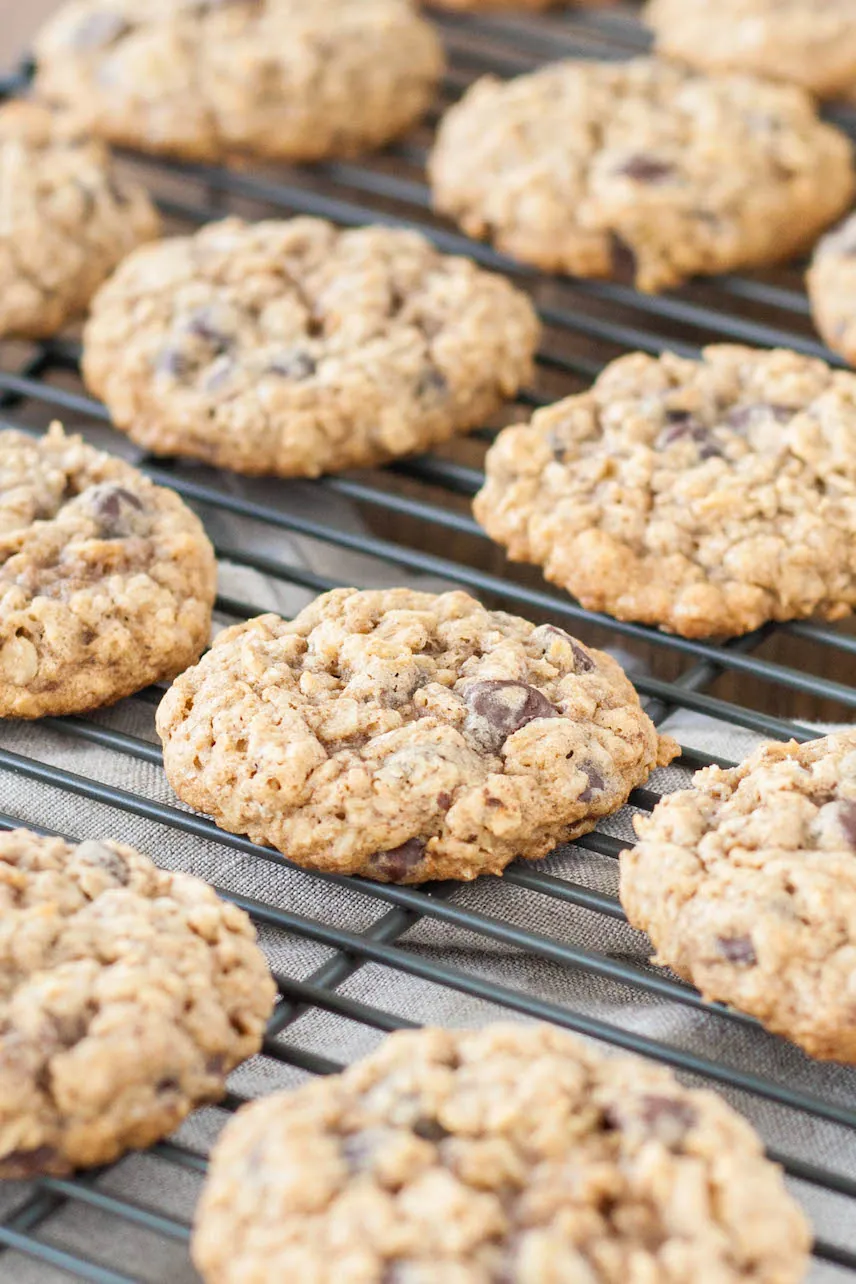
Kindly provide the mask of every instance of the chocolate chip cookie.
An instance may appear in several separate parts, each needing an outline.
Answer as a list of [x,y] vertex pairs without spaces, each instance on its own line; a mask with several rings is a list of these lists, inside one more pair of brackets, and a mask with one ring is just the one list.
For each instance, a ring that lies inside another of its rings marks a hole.
[[363,592],[341,588],[318,598],[289,623],[269,614],[223,632],[204,659],[174,682],[156,715],[167,776],[182,801],[212,816],[220,827],[275,847],[299,865],[328,872],[359,874],[384,882],[417,883],[436,878],[472,879],[483,872],[499,873],[513,858],[541,858],[556,844],[586,832],[625,802],[632,788],[678,752],[674,740],[659,738],[629,681],[612,657],[584,646],[554,625],[538,626],[505,613],[489,611],[462,591],[436,595],[401,589]]
[[21,1178],[110,1162],[129,1149],[143,1148],[170,1133],[195,1106],[222,1097],[228,1071],[258,1051],[276,990],[248,917],[197,878],[161,871],[132,848],[111,841],[74,844],[20,830],[0,835],[0,910],[3,922],[3,950],[0,959],[0,1178]]
[[630,259],[639,289],[656,292],[694,275],[786,260],[845,211],[855,188],[850,145],[844,134],[819,120],[812,99],[799,87],[768,83],[739,75],[708,77],[657,60],[639,59],[626,62],[565,61],[503,83],[492,77],[481,78],[444,117],[429,164],[435,207],[456,220],[470,236],[491,239],[501,251],[545,269],[590,277],[611,276]]
[[43,338],[54,334],[67,320],[83,312],[98,288],[129,250],[159,234],[159,217],[142,188],[118,178],[105,145],[81,136],[67,120],[34,103],[14,102],[0,108],[0,336]]
[[0,717],[31,718],[82,711],[109,704],[158,680],[172,677],[197,659],[209,639],[216,578],[215,556],[198,519],[173,492],[157,487],[126,463],[63,433],[57,424],[40,440],[12,430],[0,432]]
[[637,352],[610,363],[589,391],[537,412],[530,424],[505,429],[487,455],[485,485],[474,501],[475,515],[491,537],[506,546],[511,559],[540,564],[546,577],[574,594],[586,608],[656,625],[688,637],[743,634],[766,623],[817,616],[834,621],[851,613],[856,602],[856,376],[794,353],[723,345],[706,348],[698,362],[667,353],[658,359]]
[[346,155],[381,146],[407,129],[427,109],[444,66],[440,43],[430,24],[406,0],[149,0],[69,0],[49,22],[36,40],[37,89],[42,96],[69,109],[75,120],[95,134],[140,150],[215,161],[234,151],[247,150],[261,156],[304,160]]
[[826,343],[852,364],[856,364],[856,215],[853,215],[837,228],[822,238],[815,249],[807,276],[807,285],[814,322]]
[[856,87],[856,25],[852,0],[761,0],[667,0],[650,0],[643,14],[655,33],[657,52],[690,65],[712,71],[735,70],[798,84],[821,97],[835,97]]
[[856,730],[805,743],[767,744],[734,769],[708,768],[696,774],[693,788],[664,797],[650,816],[634,818],[640,843],[621,857],[621,899],[632,923],[649,934],[657,951],[657,959],[697,985],[709,999],[721,1000],[757,1017],[766,1027],[795,1041],[813,1056],[856,1063],[854,960],[856,956]]
[[749,1124],[711,1092],[685,1089],[668,1070],[628,1057],[606,1057],[570,1035],[545,1025],[500,1024],[469,1032],[428,1029],[391,1035],[375,1053],[339,1074],[246,1106],[230,1121],[216,1146],[197,1216],[191,1251],[206,1284],[240,1284],[277,1278],[332,1284],[343,1280],[415,1284],[559,1284],[619,1284],[686,1280],[722,1284],[797,1284],[804,1276],[810,1239],[805,1219]]
[[105,401],[116,425],[152,452],[191,456],[244,473],[315,476],[323,472],[374,463],[426,447],[477,426],[530,377],[539,326],[529,298],[500,277],[480,270],[466,259],[441,255],[418,233],[378,226],[342,232],[323,220],[301,219],[250,224],[234,219],[208,226],[194,236],[162,241],[130,256],[95,299],[84,339],[83,373],[91,390]]
[[493,12],[515,10],[539,11],[560,6],[567,3],[576,7],[593,8],[614,5],[618,0],[422,0],[430,7],[460,11]]

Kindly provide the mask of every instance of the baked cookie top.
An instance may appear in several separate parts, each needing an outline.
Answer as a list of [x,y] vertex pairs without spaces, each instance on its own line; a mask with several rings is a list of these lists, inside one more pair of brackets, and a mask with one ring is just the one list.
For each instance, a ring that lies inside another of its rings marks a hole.
[[503,83],[489,76],[478,81],[442,121],[429,165],[435,208],[455,219],[472,236],[492,239],[500,250],[545,269],[595,277],[610,276],[630,252],[639,289],[656,292],[693,275],[782,260],[793,254],[846,209],[854,189],[850,143],[843,133],[820,121],[811,98],[799,87],[768,83],[735,74],[709,78],[657,60],[639,59],[624,62],[564,61]]
[[105,401],[117,426],[157,454],[184,454],[250,474],[307,475],[373,463],[423,448],[478,425],[530,378],[539,325],[528,297],[498,276],[484,272],[466,259],[441,255],[418,233],[382,227],[340,231],[324,220],[302,218],[250,224],[234,219],[207,226],[194,236],[165,240],[129,257],[95,299],[85,334],[83,370],[89,388]]
[[657,359],[637,352],[610,363],[589,391],[537,412],[529,424],[504,430],[487,455],[485,484],[473,503],[476,516],[490,536],[506,546],[511,559],[541,564],[546,577],[570,591],[586,608],[659,626],[688,637],[743,634],[769,621],[819,616],[833,620],[849,614],[856,603],[856,376],[794,353],[723,345],[706,348],[698,362],[668,353]]
[[213,817],[219,826],[275,847],[298,864],[328,872],[361,874],[380,881],[414,883],[445,877],[464,879],[500,871],[515,857],[541,858],[557,843],[585,832],[625,802],[631,790],[678,751],[673,740],[658,737],[627,677],[610,656],[583,646],[560,629],[487,610],[464,592],[430,594],[401,589],[370,591],[340,589],[317,598],[289,624],[270,614],[223,632],[199,665],[183,674],[164,697],[157,714],[167,776],[181,799]]
[[621,857],[621,899],[632,923],[650,934],[659,960],[695,983],[707,997],[726,1002],[757,1017],[766,1027],[799,1043],[813,1056],[856,1062],[856,1025],[854,1021],[854,958],[856,954],[856,730],[803,744],[767,744],[734,769],[708,768],[696,774],[693,788],[665,797],[650,816],[634,819],[640,843]]
[[655,32],[657,52],[696,67],[714,71],[737,70],[798,84],[821,96],[833,96],[856,89],[856,29],[852,0],[761,0],[718,0],[715,5],[706,0],[649,0],[643,15]]
[[856,364],[856,215],[852,215],[838,227],[821,239],[815,249],[807,276],[807,285],[814,322],[825,342],[852,364]]
[[720,1284],[797,1284],[806,1270],[809,1229],[750,1125],[711,1092],[684,1089],[669,1071],[625,1056],[608,1058],[562,1031],[543,1025],[500,1024],[473,1031],[426,1030],[393,1034],[370,1056],[341,1073],[245,1106],[228,1124],[216,1146],[197,1216],[192,1255],[207,1284],[234,1284],[276,1276],[330,1284],[343,1279],[416,1284],[480,1284],[503,1280],[529,1284],[554,1280],[615,1284],[636,1280],[715,1280]]
[[67,107],[84,127],[113,141],[143,150],[213,160],[241,149],[271,157],[307,159],[350,154],[380,146],[407,129],[427,108],[443,68],[442,48],[432,27],[407,0],[169,0],[69,0],[45,26],[34,44],[38,65],[37,90],[43,97]]
[[58,423],[41,439],[15,431],[0,431],[0,717],[34,717],[80,711],[108,704],[155,681],[171,677],[196,660],[208,641],[216,581],[216,559],[199,520],[173,492],[157,487],[127,463],[65,435]]
[[87,841],[77,845],[20,830],[0,835],[0,909],[3,947],[0,956],[0,1178],[24,1178],[110,1162],[126,1150],[145,1147],[172,1131],[196,1105],[222,1097],[227,1072],[260,1048],[266,1020],[272,1010],[275,988],[249,919],[241,910],[222,901],[198,878],[158,870],[148,858],[119,843]]
[[109,153],[102,143],[82,137],[67,120],[32,102],[11,102],[0,108],[0,336],[45,337],[58,331],[68,319],[84,311],[94,293],[125,254],[140,243],[159,234],[159,217],[142,188],[117,177]]

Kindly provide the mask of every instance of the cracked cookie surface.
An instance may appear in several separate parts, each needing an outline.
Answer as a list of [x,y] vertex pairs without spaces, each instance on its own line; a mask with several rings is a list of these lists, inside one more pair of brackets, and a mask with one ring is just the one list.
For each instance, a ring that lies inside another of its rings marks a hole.
[[258,1051],[276,991],[249,917],[195,877],[161,870],[134,849],[111,841],[87,841],[78,845],[20,830],[0,836],[0,1177],[25,1179],[113,1161],[126,1150],[146,1147],[171,1132],[196,1105],[222,1097],[229,1070]]
[[126,146],[206,160],[222,159],[229,152],[246,150],[265,157],[304,160],[349,155],[385,144],[419,119],[430,103],[444,64],[440,43],[431,25],[417,14],[407,0],[128,0],[71,0],[47,24],[35,42],[40,95],[67,108],[90,132]]
[[807,276],[807,286],[815,325],[828,346],[840,354],[851,364],[856,364],[856,214],[821,239],[815,249]]
[[608,1057],[550,1026],[501,1024],[474,1031],[427,1030],[393,1034],[373,1054],[338,1074],[249,1105],[230,1121],[215,1148],[196,1219],[192,1255],[207,1284],[260,1284],[276,1276],[330,1284],[525,1284],[686,1280],[698,1284],[798,1284],[805,1274],[810,1236],[802,1214],[749,1124],[711,1092],[684,1089],[669,1071],[629,1057]]
[[83,313],[94,293],[128,251],[159,234],[160,218],[142,188],[118,178],[105,145],[83,137],[65,120],[33,102],[13,102],[0,107],[0,336],[38,338],[53,335],[71,318]]
[[664,797],[649,817],[635,817],[638,845],[621,856],[621,900],[633,925],[649,933],[657,952],[657,960],[691,981],[710,999],[723,1001],[758,1018],[766,1027],[795,1041],[813,1056],[856,1063],[856,732],[850,731],[802,744],[767,744],[734,769],[708,768],[696,774],[692,788]]
[[501,870],[517,856],[537,859],[620,807],[656,765],[668,762],[678,750],[673,740],[658,737],[630,682],[612,657],[584,646],[553,625],[540,626],[484,607],[461,591],[436,596],[403,589],[368,591],[341,588],[319,598],[289,623],[269,614],[223,632],[201,663],[181,676],[163,699],[157,717],[167,776],[182,801],[212,816],[219,826],[275,847],[298,864],[329,872],[360,874],[380,881],[414,883],[445,877],[466,879]]
[[638,288],[651,292],[670,287],[693,275],[781,261],[796,253],[845,210],[855,189],[850,144],[844,133],[820,121],[811,97],[796,86],[773,84],[739,75],[707,77],[649,58],[625,62],[565,61],[503,83],[491,76],[479,80],[443,118],[429,164],[435,208],[455,219],[470,236],[492,240],[500,250],[543,269],[594,277],[612,276],[629,256]]
[[643,18],[654,30],[658,53],[707,71],[735,70],[798,84],[821,97],[836,96],[856,89],[856,29],[852,0],[768,0],[688,0],[649,0]]
[[418,233],[376,226],[341,232],[325,220],[301,219],[250,224],[234,219],[208,226],[194,236],[163,241],[129,257],[95,299],[85,334],[83,368],[88,387],[105,401],[117,426],[155,453],[191,456],[247,474],[307,475],[378,462],[423,448],[478,426],[530,377],[539,324],[528,297],[499,276],[482,271],[463,258],[441,255]]
[[475,515],[491,537],[505,546],[512,559],[540,564],[546,577],[576,596],[585,608],[651,624],[690,637],[743,634],[768,622],[810,617],[843,618],[856,607],[856,376],[795,353],[721,345],[705,349],[699,362],[667,353],[658,359],[637,352],[610,363],[589,391],[537,412],[529,424],[504,429],[487,455],[485,485],[474,502]]
[[54,425],[46,436],[36,439],[12,430],[0,432],[0,717],[29,718],[82,711],[109,704],[155,681],[174,676],[197,659],[208,641],[216,582],[216,559],[199,520],[173,492],[156,486],[124,461],[97,450]]

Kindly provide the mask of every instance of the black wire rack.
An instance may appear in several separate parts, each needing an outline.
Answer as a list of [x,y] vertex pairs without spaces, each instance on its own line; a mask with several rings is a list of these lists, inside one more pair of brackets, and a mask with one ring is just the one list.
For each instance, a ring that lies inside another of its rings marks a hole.
[[[209,844],[224,855],[265,864],[343,897],[341,914],[298,913],[299,898],[249,899],[233,886],[218,889],[249,912],[261,930],[318,946],[324,961],[302,976],[276,971],[280,995],[260,1059],[296,1075],[334,1073],[341,1065],[305,1037],[308,1021],[318,1015],[375,1033],[416,1025],[406,1003],[375,1004],[372,984],[355,990],[355,979],[382,974],[389,980],[440,987],[451,1005],[488,1004],[489,1010],[539,1018],[673,1067],[690,1079],[724,1091],[752,1117],[761,1104],[781,1121],[770,1149],[810,1211],[833,1210],[816,1218],[815,1269],[823,1279],[856,1278],[856,1074],[841,1067],[828,1074],[742,1015],[703,1000],[693,988],[647,963],[642,942],[635,958],[610,945],[609,925],[622,927],[625,917],[614,893],[616,857],[624,844],[606,825],[575,843],[570,860],[511,866],[500,881],[507,913],[488,912],[478,889],[446,884],[414,889],[310,874],[176,804],[59,766],[36,748],[25,754],[0,742],[0,781],[17,777],[118,817]],[[586,385],[608,360],[626,350],[697,352],[706,342],[727,341],[787,347],[840,364],[813,334],[799,266],[773,273],[724,275],[663,296],[642,296],[626,284],[538,277],[433,218],[423,171],[435,117],[484,71],[509,76],[558,56],[625,57],[646,49],[646,35],[630,10],[622,8],[531,19],[438,17],[451,59],[434,115],[412,138],[362,162],[286,167],[218,168],[129,156],[176,227],[186,228],[232,211],[249,217],[314,213],[346,226],[380,221],[418,227],[446,251],[461,252],[511,276],[533,294],[546,330],[535,383],[502,418],[505,423]],[[855,720],[856,638],[848,629],[803,622],[767,629],[724,645],[678,638],[585,611],[527,570],[507,566],[479,531],[468,509],[494,425],[435,453],[372,471],[305,483],[316,503],[309,515],[231,484],[218,473],[145,458],[141,465],[153,480],[172,487],[204,513],[244,519],[282,538],[301,538],[394,568],[401,584],[428,575],[530,618],[558,620],[588,641],[621,646],[646,662],[633,679],[659,724],[678,710],[714,718],[722,726],[780,739],[813,737],[811,719]],[[185,1201],[138,1199],[108,1170],[23,1185],[0,1212],[0,1281],[23,1278],[24,1262],[50,1279],[81,1278],[103,1284],[194,1278],[185,1264],[190,1208],[205,1166],[205,1145],[186,1143],[182,1133],[147,1152],[165,1192],[176,1173],[191,1181]],[[7,345],[0,352],[0,410],[6,422],[40,432],[55,415],[105,441],[106,411],[86,396],[77,372],[79,345],[70,337],[38,345]],[[476,962],[480,950],[497,950],[584,987],[593,981],[616,985],[628,1012],[650,1002],[696,1017],[704,1052],[568,999],[569,989],[505,984]],[[44,720],[39,726],[71,747],[93,746],[157,770],[161,755],[154,741],[97,715]],[[249,543],[218,545],[221,559],[277,582],[323,592],[338,580],[255,548]],[[139,1231],[144,1246],[135,1262],[98,1260],[86,1242],[55,1230],[62,1217],[84,1209],[100,1217],[109,1237]],[[346,528],[331,524],[326,511],[332,497],[352,505],[362,520]],[[217,610],[230,620],[256,615],[261,606],[221,595]],[[26,66],[0,83],[0,95],[25,92],[31,70]],[[692,769],[724,759],[685,747],[680,765]],[[805,1156],[805,1137],[830,1138],[822,1162]],[[648,811],[659,798],[654,787],[635,790],[630,805]],[[587,880],[577,854],[600,863],[604,879]],[[0,827],[38,823],[5,812],[0,785]],[[151,710],[162,692],[153,688],[127,703]],[[233,1088],[216,1114],[220,1120],[245,1098]],[[175,1246],[168,1265],[152,1267],[162,1242]],[[354,892],[373,912],[348,918]],[[419,930],[428,924],[434,948],[419,946]],[[541,931],[543,916],[530,908],[548,906],[551,928]],[[574,926],[583,920],[590,929],[575,939]]]

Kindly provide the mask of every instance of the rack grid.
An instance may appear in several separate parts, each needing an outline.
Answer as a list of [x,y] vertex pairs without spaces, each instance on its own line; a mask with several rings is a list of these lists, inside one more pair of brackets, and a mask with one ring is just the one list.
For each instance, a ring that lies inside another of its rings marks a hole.
[[[605,926],[625,922],[614,893],[574,876],[574,852],[612,869],[623,842],[604,827],[574,843],[570,863],[515,864],[499,879],[507,896],[527,898],[515,914],[489,913],[475,887],[468,896],[452,883],[413,889],[298,871],[280,856],[170,802],[60,767],[45,753],[11,750],[0,735],[0,781],[14,776],[174,834],[186,835],[346,896],[356,890],[375,915],[342,924],[221,886],[221,893],[247,910],[260,927],[323,948],[325,961],[302,978],[277,970],[279,999],[260,1058],[299,1074],[328,1074],[341,1067],[299,1034],[315,1013],[384,1033],[418,1022],[353,994],[348,984],[372,968],[523,1016],[535,1017],[672,1066],[692,1079],[730,1092],[749,1114],[762,1102],[792,1119],[795,1139],[809,1127],[831,1127],[855,1155],[856,1075],[843,1069],[818,1089],[807,1072],[775,1078],[752,1067],[776,1043],[748,1017],[702,999],[692,987],[639,958],[532,925],[531,897],[571,916],[580,910]],[[433,216],[422,170],[432,122],[472,79],[485,72],[510,76],[556,56],[625,57],[646,49],[647,38],[632,9],[621,7],[532,18],[436,16],[448,47],[449,67],[436,111],[412,138],[360,163],[328,163],[311,167],[216,167],[130,156],[124,159],[146,179],[174,227],[186,228],[233,211],[250,217],[316,213],[345,226],[380,221],[420,228],[443,250],[464,253],[530,289],[546,328],[535,383],[501,419],[506,423],[585,385],[609,359],[629,348],[696,353],[705,342],[730,341],[786,346],[842,365],[813,334],[799,266],[761,274],[729,274],[651,298],[623,283],[546,278],[463,236]],[[268,532],[394,567],[401,583],[428,575],[530,618],[557,620],[598,645],[617,645],[646,662],[633,679],[658,724],[678,710],[709,716],[722,725],[774,738],[811,739],[813,718],[854,721],[856,636],[846,627],[803,622],[764,629],[727,644],[682,639],[585,611],[526,569],[510,567],[486,540],[468,512],[494,425],[428,455],[374,470],[303,484],[315,500],[313,512],[276,502],[275,488],[259,495],[211,471],[147,458],[140,464],[153,481],[170,486],[204,513],[260,524]],[[133,1284],[153,1276],[131,1262],[119,1269],[53,1232],[54,1219],[68,1209],[85,1208],[185,1249],[189,1234],[188,1217],[132,1197],[103,1171],[28,1184],[0,1218],[0,1279],[15,1279],[14,1261],[42,1263],[50,1278],[80,1278],[104,1284]],[[593,977],[617,986],[626,998],[696,1013],[709,1033],[705,1053],[587,1010],[586,1004],[537,995],[458,962],[459,949],[442,949],[446,933],[587,980]],[[107,412],[85,394],[77,370],[80,346],[69,337],[37,345],[7,345],[0,353],[0,412],[7,423],[41,432],[55,415],[104,442]],[[856,1165],[810,1162],[780,1135],[769,1151],[784,1167],[811,1209],[818,1192],[836,1200],[833,1221],[815,1239],[814,1259],[836,1279],[855,1278]],[[70,746],[92,746],[157,769],[161,754],[154,741],[97,716],[42,720],[41,727]],[[217,544],[219,558],[275,582],[317,591],[335,587],[336,577],[282,559],[241,540]],[[154,1146],[148,1161],[199,1179],[205,1168],[205,1149],[178,1138]],[[217,610],[231,621],[259,613],[261,606],[222,595]],[[26,65],[0,82],[0,96],[26,92],[32,69]],[[360,522],[334,526],[326,515],[329,501],[353,505]],[[685,746],[680,765],[692,769],[725,759]],[[635,790],[630,805],[648,811],[659,796],[654,787]],[[161,693],[152,688],[127,704],[151,712]],[[426,923],[441,944],[432,951],[412,942]],[[719,1057],[719,1031],[730,1030],[742,1041],[723,1041],[733,1055]],[[233,1089],[217,1114],[235,1110],[246,1097]],[[834,117],[855,134],[856,116],[841,110]],[[21,817],[1,812],[0,828],[21,824]]]

